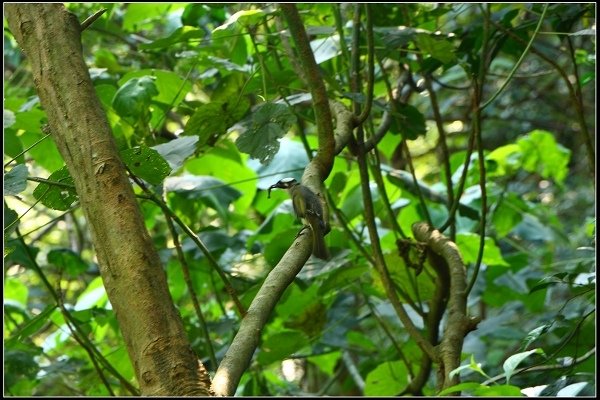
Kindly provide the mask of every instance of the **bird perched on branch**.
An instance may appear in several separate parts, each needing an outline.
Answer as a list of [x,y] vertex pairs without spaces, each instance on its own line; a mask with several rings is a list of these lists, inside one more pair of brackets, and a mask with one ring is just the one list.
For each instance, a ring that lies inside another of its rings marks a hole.
[[273,188],[286,189],[291,197],[293,206],[296,216],[309,226],[312,232],[313,242],[313,249],[312,254],[320,259],[327,260],[329,256],[324,237],[326,229],[321,202],[317,195],[309,188],[299,183],[293,178],[284,178],[268,188],[268,198],[270,198],[270,193]]

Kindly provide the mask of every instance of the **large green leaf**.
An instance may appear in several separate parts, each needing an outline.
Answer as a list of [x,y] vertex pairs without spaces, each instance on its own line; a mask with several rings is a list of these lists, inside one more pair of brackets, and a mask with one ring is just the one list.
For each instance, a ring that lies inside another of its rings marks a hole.
[[522,163],[523,167],[526,171],[539,173],[544,178],[549,178],[554,179],[557,183],[562,184],[568,173],[568,165],[571,151],[557,143],[553,135],[549,132],[541,130],[536,130],[529,133],[524,137],[520,138],[517,143],[522,150],[523,158]]
[[25,158],[23,154],[23,146],[21,140],[18,138],[15,130],[11,128],[4,128],[4,154],[9,157],[17,157],[16,160],[17,163],[21,164],[25,162]]
[[57,305],[51,304],[46,306],[46,308],[34,317],[29,320],[24,324],[16,331],[14,332],[12,337],[5,342],[6,346],[12,347],[15,342],[24,341],[36,334],[49,322],[49,318],[53,312],[57,309]]
[[246,34],[248,30],[248,26],[252,26],[260,22],[266,13],[260,9],[251,9],[239,11],[229,17],[225,23],[213,30],[212,35],[213,43],[218,46],[224,51],[219,55],[223,58],[229,58],[233,62],[241,66],[246,63],[248,54]]
[[304,169],[309,161],[303,146],[299,141],[294,141],[284,136],[279,142],[280,146],[277,152],[269,164],[264,164],[254,159],[248,160],[248,166],[254,170],[259,178],[257,185],[258,188],[265,190],[273,184],[283,178],[292,177],[300,181]]
[[159,22],[166,22],[169,13],[185,7],[185,4],[181,3],[128,3],[124,13],[122,25],[124,30],[131,32],[137,32],[146,29],[154,29]]
[[178,28],[169,35],[169,36],[155,40],[149,43],[143,43],[139,45],[140,49],[145,50],[150,50],[167,49],[171,46],[177,43],[186,42],[197,39],[203,39],[206,35],[205,30],[188,26],[184,26],[179,28]]
[[227,218],[227,207],[234,201],[242,195],[239,191],[229,186],[222,181],[208,176],[182,176],[180,177],[171,177],[165,180],[164,187],[165,191],[173,192],[190,200],[200,200],[208,206],[218,211],[223,218]]
[[140,146],[135,148],[123,150],[120,153],[122,159],[132,173],[138,177],[154,185],[158,185],[171,173],[171,168],[165,159],[154,149],[149,148],[145,146]]
[[63,270],[71,277],[77,277],[88,269],[88,266],[78,254],[69,249],[52,249],[47,256],[48,263],[52,264]]
[[255,196],[256,190],[256,182],[257,174],[244,162],[245,158],[238,150],[232,142],[225,140],[220,143],[218,147],[211,148],[205,153],[201,157],[190,159],[185,163],[184,170],[194,175],[201,176],[211,176],[225,182],[241,194],[235,201],[236,210],[243,215],[247,215],[248,209],[251,205]]
[[228,128],[236,122],[248,111],[249,105],[249,101],[244,97],[236,101],[226,102],[216,101],[199,106],[186,124],[184,133],[187,135],[197,135],[199,138],[199,148],[208,145],[213,146],[221,136],[225,134]]
[[[456,239],[456,243],[459,248],[465,264],[474,263],[476,262],[479,246],[480,236],[477,234],[464,232],[462,233],[458,233]],[[486,237],[484,240],[484,249],[482,262],[487,265],[506,266],[510,266],[503,258],[499,248],[497,246],[492,238]]]
[[533,354],[545,354],[541,348],[537,348],[535,349],[515,354],[510,356],[506,360],[503,364],[503,368],[506,376],[506,380],[507,384],[510,383],[510,379],[513,374],[515,370],[521,362]]
[[282,360],[290,356],[295,352],[301,349],[309,344],[308,340],[305,334],[302,332],[294,330],[283,330],[267,337],[263,340],[260,353],[258,355],[257,359],[261,364],[266,365]]
[[171,170],[176,171],[182,166],[187,158],[194,154],[198,140],[198,138],[194,136],[190,137],[181,137],[166,143],[151,147],[158,152],[168,163]]
[[17,302],[24,307],[27,305],[27,301],[29,292],[27,285],[19,280],[12,278],[8,278],[10,279],[5,279],[4,286],[4,300],[12,300]]
[[402,361],[390,361],[379,364],[375,369],[368,373],[365,384],[364,394],[367,396],[395,396],[399,395],[408,383],[408,371],[404,362]]
[[60,185],[45,183],[41,183],[34,189],[33,193],[34,197],[47,207],[58,210],[65,211],[69,209],[74,202],[78,200],[78,196],[74,187],[74,182],[68,171],[67,167],[64,166],[50,175],[47,180],[59,183]]
[[10,110],[4,109],[3,112],[3,128],[5,129],[11,127],[16,121],[15,113]]
[[450,42],[443,38],[437,38],[428,34],[416,34],[416,42],[420,49],[425,53],[445,64],[447,64],[455,60],[454,48]]
[[152,104],[160,106],[155,117],[153,114],[153,126],[156,126],[156,119],[164,117],[164,113],[168,110],[168,107],[174,107],[179,105],[184,99],[187,94],[191,89],[192,85],[190,81],[186,81],[178,74],[172,71],[156,69],[144,69],[132,71],[123,76],[119,81],[119,85],[123,85],[130,80],[134,78],[140,78],[151,77],[154,85],[158,93],[152,96]]
[[156,77],[148,75],[137,78],[132,78],[120,87],[113,98],[112,105],[116,112],[121,116],[126,117],[130,116],[138,118],[148,113],[148,108],[153,97],[159,93],[155,83]]
[[10,195],[14,196],[26,189],[27,184],[28,170],[27,166],[23,164],[17,165],[4,175],[4,195]]
[[16,121],[10,128],[16,131],[21,130],[25,132],[19,132],[17,136],[22,143],[22,148],[29,148],[27,154],[31,156],[39,166],[43,167],[48,171],[54,171],[60,168],[64,163],[58,150],[52,139],[42,129],[47,122],[46,112],[35,108],[15,113]]
[[403,105],[398,105],[397,110],[391,113],[394,117],[392,120],[392,124],[390,127],[390,131],[394,133],[400,133],[406,139],[414,140],[418,137],[426,133],[427,129],[424,115],[414,106],[407,104],[401,104]]
[[252,115],[241,122],[245,130],[236,140],[236,144],[241,151],[248,154],[253,158],[259,159],[264,164],[269,163],[273,158],[279,149],[279,139],[284,136],[295,122],[296,118],[286,105],[274,103],[264,103],[255,110]]
[[495,208],[492,218],[493,223],[496,233],[499,238],[505,237],[509,232],[523,220],[523,216],[529,207],[525,201],[514,193],[510,192],[503,197],[499,206]]

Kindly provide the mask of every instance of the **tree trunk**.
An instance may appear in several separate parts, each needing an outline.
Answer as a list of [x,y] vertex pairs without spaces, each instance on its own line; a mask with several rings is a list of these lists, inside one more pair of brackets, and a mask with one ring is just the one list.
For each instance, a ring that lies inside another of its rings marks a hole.
[[177,396],[210,394],[210,378],[191,347],[184,330],[182,322],[173,304],[159,257],[145,228],[133,191],[118,153],[111,129],[96,94],[83,58],[80,38],[81,28],[75,16],[65,10],[61,4],[9,4],[4,7],[10,29],[27,56],[41,103],[47,114],[52,135],[74,181],[77,192],[91,231],[102,278],[121,330],[143,395]]

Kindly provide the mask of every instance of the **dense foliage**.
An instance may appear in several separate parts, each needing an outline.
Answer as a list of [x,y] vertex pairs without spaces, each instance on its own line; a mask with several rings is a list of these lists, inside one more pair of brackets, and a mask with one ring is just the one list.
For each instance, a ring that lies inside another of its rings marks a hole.
[[[399,296],[417,328],[427,332],[428,308],[436,289],[436,271],[419,257],[411,229],[413,223],[426,220],[457,244],[467,268],[469,287],[468,312],[482,320],[463,342],[460,391],[470,395],[595,394],[595,117],[595,4],[451,4],[431,3],[358,6],[347,4],[297,4],[330,99],[356,113],[371,108],[361,130],[375,144],[368,161],[375,218],[369,221],[362,198],[361,177],[353,149],[341,151],[325,184],[333,228],[326,238],[332,257],[327,263],[312,258],[284,294],[263,330],[260,346],[236,393],[246,395],[360,395],[437,394],[435,367],[418,388],[413,383],[424,365],[422,352],[400,322],[372,265],[374,248],[366,226],[376,224],[382,254]],[[282,177],[298,178],[317,148],[315,117],[304,75],[279,7],[262,4],[70,4],[66,6],[82,21],[105,6],[108,10],[82,33],[83,47],[94,85],[132,179],[148,229],[165,267],[172,299],[180,313],[194,349],[208,370],[214,373],[241,321],[226,285],[230,283],[246,308],[268,273],[287,250],[300,229],[283,190],[266,195],[266,189]],[[70,175],[45,126],[47,117],[36,94],[28,64],[5,24],[4,181],[4,395],[123,395],[135,393],[137,382],[99,274],[90,237]],[[182,223],[171,227],[164,210],[142,190],[141,181]],[[218,263],[219,272],[189,233],[180,229],[185,223],[201,240]]]

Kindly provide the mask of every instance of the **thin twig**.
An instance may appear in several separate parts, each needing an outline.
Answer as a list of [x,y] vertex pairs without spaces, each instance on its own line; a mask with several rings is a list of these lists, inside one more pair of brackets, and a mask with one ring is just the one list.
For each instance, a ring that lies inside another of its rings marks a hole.
[[82,32],[86,29],[97,20],[100,16],[104,14],[107,10],[108,9],[104,8],[98,11],[83,21],[80,26]]

